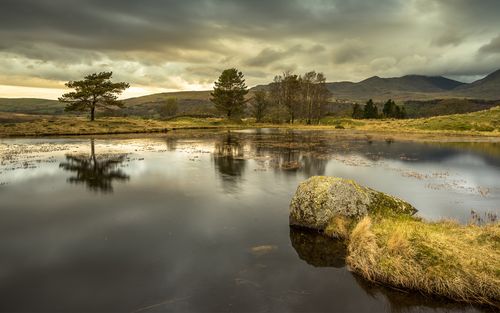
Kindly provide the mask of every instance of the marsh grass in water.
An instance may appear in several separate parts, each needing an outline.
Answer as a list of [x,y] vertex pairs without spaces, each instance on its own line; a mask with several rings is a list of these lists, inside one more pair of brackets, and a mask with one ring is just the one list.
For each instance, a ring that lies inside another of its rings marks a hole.
[[430,223],[414,217],[387,217],[373,216],[363,218],[354,228],[348,237],[348,250],[347,263],[353,271],[358,273],[368,280],[399,288],[408,289],[434,295],[444,296],[455,300],[485,304],[500,307],[500,223],[493,223],[482,226],[472,225],[461,225],[452,221],[445,221]]

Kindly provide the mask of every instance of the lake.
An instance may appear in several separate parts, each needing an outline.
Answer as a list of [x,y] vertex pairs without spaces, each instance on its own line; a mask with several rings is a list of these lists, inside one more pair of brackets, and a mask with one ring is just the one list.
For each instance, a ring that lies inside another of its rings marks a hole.
[[234,131],[179,131],[153,136],[73,138],[0,139],[0,311],[19,312],[51,311],[122,312],[281,312],[285,311],[300,312],[332,311],[339,312],[478,312],[484,309],[372,285],[348,271],[345,265],[343,245],[313,232],[288,226],[288,205],[299,183],[312,175],[330,175],[353,179],[362,184],[405,199],[416,207],[419,215],[429,220],[453,219],[466,224],[474,216],[478,224],[493,219],[500,213],[500,144],[492,142],[416,142],[325,132],[262,129]]

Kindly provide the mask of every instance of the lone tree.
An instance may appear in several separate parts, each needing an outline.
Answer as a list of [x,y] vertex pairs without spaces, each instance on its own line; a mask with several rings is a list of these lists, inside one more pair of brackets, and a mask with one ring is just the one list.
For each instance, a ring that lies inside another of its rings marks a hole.
[[214,90],[211,94],[211,100],[215,105],[216,109],[225,114],[229,119],[244,112],[245,97],[248,92],[243,73],[234,68],[224,70],[218,79],[215,83]]
[[58,100],[67,104],[64,111],[83,111],[90,110],[90,120],[94,122],[95,116],[95,111],[97,107],[108,108],[112,106],[123,107],[123,103],[117,100],[118,96],[126,89],[130,87],[128,83],[123,82],[115,83],[111,82],[112,72],[101,72],[85,76],[83,80],[77,81],[70,81],[65,84],[68,88],[73,88],[75,91],[64,94]]

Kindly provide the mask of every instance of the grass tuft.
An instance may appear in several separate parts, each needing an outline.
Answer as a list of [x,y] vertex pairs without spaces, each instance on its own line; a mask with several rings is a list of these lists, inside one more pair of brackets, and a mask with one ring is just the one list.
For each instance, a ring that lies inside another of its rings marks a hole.
[[470,225],[464,226],[451,221],[431,223],[409,217],[400,218],[390,217],[383,218],[365,217],[354,228],[349,238],[347,263],[351,269],[369,280],[399,288],[414,290],[429,294],[444,296],[459,301],[487,304],[500,307],[500,223],[482,226]]

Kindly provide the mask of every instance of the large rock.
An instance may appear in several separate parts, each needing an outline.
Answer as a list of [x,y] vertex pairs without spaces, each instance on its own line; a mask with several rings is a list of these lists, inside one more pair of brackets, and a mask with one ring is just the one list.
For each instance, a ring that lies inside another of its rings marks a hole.
[[348,220],[356,220],[368,214],[397,214],[412,215],[417,211],[412,205],[404,201],[381,192],[362,186],[351,180],[334,177],[316,176],[310,178],[299,185],[290,205],[290,225],[295,225],[320,230],[325,230],[332,222],[336,218],[340,218]]

